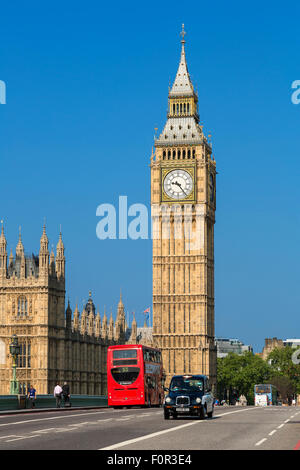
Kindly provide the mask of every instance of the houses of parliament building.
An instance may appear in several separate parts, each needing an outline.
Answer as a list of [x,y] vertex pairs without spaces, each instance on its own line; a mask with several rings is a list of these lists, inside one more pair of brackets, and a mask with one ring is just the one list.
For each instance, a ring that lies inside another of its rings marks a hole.
[[12,336],[16,333],[20,347],[20,354],[17,360],[16,377],[20,385],[20,392],[25,393],[32,383],[39,394],[52,393],[56,383],[69,382],[73,394],[106,395],[107,384],[106,373],[106,355],[108,346],[113,344],[146,342],[148,340],[142,335],[146,328],[138,328],[134,317],[130,330],[126,322],[124,307],[121,296],[117,310],[116,322],[111,315],[109,320],[104,312],[102,319],[96,310],[90,294],[86,304],[80,313],[77,304],[73,313],[69,303],[65,311],[65,259],[63,239],[60,233],[56,249],[56,255],[48,250],[48,240],[45,225],[40,240],[39,255],[26,256],[20,234],[15,255],[7,253],[7,243],[2,225],[0,240],[0,394],[8,394],[10,389],[10,381],[12,377],[12,358],[8,351]]

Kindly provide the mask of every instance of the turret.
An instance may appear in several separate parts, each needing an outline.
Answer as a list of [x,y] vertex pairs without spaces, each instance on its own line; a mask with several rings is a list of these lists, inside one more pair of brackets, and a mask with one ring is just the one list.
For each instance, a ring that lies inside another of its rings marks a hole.
[[112,314],[112,310],[111,312],[110,318],[109,322],[108,331],[108,339],[110,340],[114,340],[114,323]]
[[69,330],[71,330],[72,326],[72,311],[70,306],[70,302],[68,299],[68,305],[66,311],[66,328]]
[[58,279],[66,277],[65,276],[65,262],[64,249],[64,245],[62,239],[62,235],[60,232],[59,238],[58,245],[57,243],[56,262],[56,271]]
[[55,270],[55,257],[53,249],[53,247],[52,247],[50,255],[50,274],[51,276],[55,276],[56,271]]
[[0,239],[0,277],[5,278],[7,274],[7,244],[6,239],[4,233],[3,222],[2,225]]
[[101,335],[104,340],[106,340],[107,336],[107,317],[105,309],[104,310],[103,320],[102,322]]
[[118,341],[123,342],[125,339],[126,319],[125,316],[124,305],[122,301],[122,295],[120,292],[120,299],[118,305],[116,321],[115,335],[115,339]]
[[88,334],[91,336],[95,335],[94,334],[94,330],[95,324],[94,326],[95,319],[94,315],[92,311],[91,310],[88,316]]
[[76,305],[73,318],[73,329],[74,331],[78,331],[79,330],[79,326],[80,314],[79,312],[77,302]]
[[133,312],[133,318],[131,326],[131,333],[129,342],[133,344],[135,344],[137,340],[137,323],[135,318],[135,314]]
[[85,308],[84,308],[81,315],[80,329],[80,333],[83,335],[86,334],[87,330],[87,314]]
[[48,242],[48,238],[46,234],[46,230],[45,223],[43,227],[43,232],[40,241],[39,262],[39,271],[40,275],[48,275],[49,271],[49,259]]
[[101,319],[99,311],[98,310],[95,320],[95,335],[96,337],[100,337],[101,335]]

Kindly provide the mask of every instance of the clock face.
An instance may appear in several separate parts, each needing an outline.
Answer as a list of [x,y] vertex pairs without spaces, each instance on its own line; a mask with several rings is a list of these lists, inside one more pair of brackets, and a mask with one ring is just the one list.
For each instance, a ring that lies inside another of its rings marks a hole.
[[184,199],[190,195],[193,189],[193,181],[192,177],[189,172],[181,169],[177,169],[171,171],[165,176],[163,184],[165,193],[171,198],[175,200],[180,200]]

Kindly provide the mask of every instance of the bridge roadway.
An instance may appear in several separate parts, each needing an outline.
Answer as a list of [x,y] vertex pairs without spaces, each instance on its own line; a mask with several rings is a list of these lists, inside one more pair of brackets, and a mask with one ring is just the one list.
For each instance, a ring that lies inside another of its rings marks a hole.
[[0,415],[0,450],[110,450],[114,451],[131,450],[233,450],[237,449],[250,450],[300,450],[300,407],[217,407],[213,419],[200,420],[183,417],[176,419],[164,420],[162,408],[142,409],[137,408],[116,410],[107,408],[86,410],[73,409],[52,411],[34,411],[24,414]]

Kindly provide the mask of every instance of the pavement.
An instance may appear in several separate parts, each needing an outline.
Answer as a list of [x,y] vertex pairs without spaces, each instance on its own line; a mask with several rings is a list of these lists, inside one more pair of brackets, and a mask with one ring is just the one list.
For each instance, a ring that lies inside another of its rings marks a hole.
[[165,450],[183,451],[208,450],[300,450],[300,407],[274,407],[216,407],[213,419],[200,420],[193,418],[183,417],[176,419],[164,420],[162,408],[136,408],[115,410],[110,408],[92,409],[53,409],[29,410],[25,413],[8,413],[0,415],[0,450],[94,450],[107,451],[107,455],[113,455],[117,451],[146,451],[157,452]]

